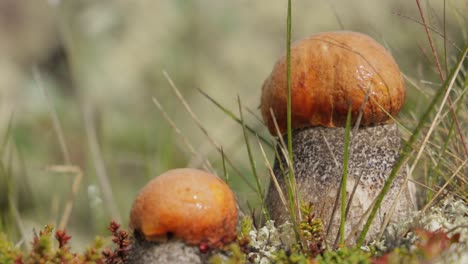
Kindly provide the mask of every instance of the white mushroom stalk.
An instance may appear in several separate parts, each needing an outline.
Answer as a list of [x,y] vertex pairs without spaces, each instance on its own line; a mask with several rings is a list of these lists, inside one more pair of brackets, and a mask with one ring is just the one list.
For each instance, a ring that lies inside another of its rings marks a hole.
[[[365,214],[383,186],[399,156],[400,138],[397,126],[390,121],[398,114],[404,102],[405,94],[405,84],[397,64],[389,52],[372,38],[356,32],[342,31],[321,33],[297,42],[291,49],[291,106],[294,171],[300,201],[314,203],[318,214],[326,226],[330,226],[327,239],[333,243],[340,223],[340,213],[332,214],[342,175],[345,124],[348,111],[350,108],[353,126],[358,122],[359,128],[353,131],[349,151],[348,178],[346,186],[347,203],[350,203],[345,228],[345,234],[349,241],[355,241],[365,219]],[[286,59],[284,55],[275,65],[271,74],[265,81],[262,90],[261,105],[263,118],[271,133],[276,136],[273,118],[270,113],[273,112],[281,134],[286,132],[287,93],[286,84]],[[380,213],[368,234],[368,238],[372,238],[378,233],[380,225],[398,192],[404,183],[406,169],[400,171],[380,209]],[[278,190],[271,185],[267,197],[267,203],[272,219],[280,223],[290,218],[280,199]],[[407,188],[398,203],[391,219],[397,221],[405,217],[414,207],[410,193]],[[276,160],[274,170],[276,177],[284,192],[286,187],[283,175],[279,165],[280,160]],[[287,169],[285,158],[281,157],[283,165]],[[354,195],[350,201],[354,189]]]

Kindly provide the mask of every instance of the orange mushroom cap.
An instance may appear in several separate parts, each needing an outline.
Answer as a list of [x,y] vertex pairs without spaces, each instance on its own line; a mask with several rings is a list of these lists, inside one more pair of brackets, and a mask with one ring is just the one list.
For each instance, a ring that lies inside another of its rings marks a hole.
[[141,232],[148,241],[163,240],[170,234],[192,245],[205,243],[212,247],[218,247],[235,239],[238,216],[237,206],[234,194],[226,184],[216,176],[200,170],[192,169],[174,169],[164,173],[150,181],[141,191],[133,205],[130,217],[130,227]]
[[[329,127],[344,126],[349,107],[351,106],[353,124],[356,120],[363,104],[361,125],[368,125],[386,123],[390,119],[389,114],[393,116],[397,114],[403,105],[405,96],[405,84],[399,68],[389,52],[382,46],[370,37],[360,33],[345,31],[320,33],[295,43],[291,49],[291,112],[293,129],[311,126],[322,126]],[[261,100],[261,110],[264,121],[272,134],[277,134],[270,111],[272,109],[281,133],[286,132],[287,120],[287,94],[286,71],[286,56],[284,55],[275,65],[270,75],[263,84]]]

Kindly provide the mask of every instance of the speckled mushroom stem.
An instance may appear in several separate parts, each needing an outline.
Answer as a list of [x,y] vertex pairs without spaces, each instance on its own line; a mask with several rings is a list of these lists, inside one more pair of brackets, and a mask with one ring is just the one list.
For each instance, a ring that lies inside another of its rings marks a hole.
[[[323,220],[325,227],[329,225],[336,197],[339,193],[339,187],[343,172],[344,128],[312,127],[293,131],[293,149],[295,177],[300,201],[311,202],[315,205],[316,215]],[[355,241],[367,217],[360,223],[361,219],[382,188],[399,156],[400,138],[396,124],[387,124],[360,128],[351,138],[347,186],[347,199],[348,203],[354,187],[357,186],[347,218],[345,228],[345,237],[349,236],[352,230],[356,231],[350,237],[350,242]],[[378,214],[371,227],[367,237],[369,239],[374,238],[380,230],[381,225],[403,183],[407,171],[406,167],[401,170],[393,183],[389,192],[382,203]],[[280,200],[278,192],[273,183],[269,189],[267,196],[267,206],[273,219],[279,224],[291,219]],[[407,187],[397,202],[391,221],[398,221],[407,217],[414,208],[413,198]],[[339,230],[340,220],[340,199],[326,239],[333,243]],[[274,171],[280,185],[286,194],[284,179],[281,171],[278,160],[275,160]],[[281,161],[286,164],[283,156]]]
[[196,264],[207,263],[210,255],[200,253],[198,247],[194,246],[190,246],[179,240],[170,241],[162,243],[146,241],[142,238],[136,237],[133,241],[129,256],[128,264],[156,264],[163,263],[170,264],[191,263]]

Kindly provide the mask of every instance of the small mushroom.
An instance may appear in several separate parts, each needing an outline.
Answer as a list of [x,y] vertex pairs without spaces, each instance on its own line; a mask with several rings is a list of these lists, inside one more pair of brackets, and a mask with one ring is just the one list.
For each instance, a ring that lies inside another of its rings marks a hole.
[[[405,84],[398,66],[388,51],[373,39],[363,34],[346,31],[320,33],[295,43],[291,49],[291,103],[293,155],[295,176],[300,201],[315,203],[316,213],[324,222],[326,226],[331,225],[327,237],[329,241],[334,241],[340,224],[340,213],[335,213],[332,219],[332,213],[342,175],[345,126],[348,110],[351,109],[352,123],[356,124],[360,117],[359,128],[352,133],[349,150],[350,156],[348,167],[347,196],[348,202],[355,185],[356,188],[346,220],[345,233],[354,242],[367,218],[363,216],[383,186],[399,156],[400,138],[396,124],[392,123],[391,116],[396,116],[404,103],[405,93]],[[261,99],[261,110],[264,121],[272,134],[277,135],[271,111],[276,119],[281,134],[285,133],[287,125],[287,102],[286,59],[284,55],[275,65],[271,74],[264,82]],[[366,238],[373,238],[380,230],[380,226],[403,182],[407,170],[402,168],[394,181]],[[271,183],[267,196],[267,205],[272,218],[281,223],[291,218],[281,202],[277,189]],[[400,198],[391,219],[397,221],[413,210],[413,203],[408,190]],[[278,159],[275,159],[274,171],[283,192],[287,192]],[[286,165],[284,156],[280,154],[282,163]],[[351,234],[352,230],[359,231]]]
[[130,221],[130,226],[134,233],[134,242],[130,254],[130,263],[204,263],[204,257],[201,251],[219,248],[235,239],[238,217],[237,205],[234,194],[226,184],[218,177],[201,170],[191,169],[175,169],[166,172],[152,180],[143,188],[135,201],[131,210]]

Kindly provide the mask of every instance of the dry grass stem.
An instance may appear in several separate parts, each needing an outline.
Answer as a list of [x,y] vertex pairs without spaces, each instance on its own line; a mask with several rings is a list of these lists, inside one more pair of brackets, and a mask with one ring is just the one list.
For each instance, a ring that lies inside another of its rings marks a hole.
[[[182,104],[196,124],[203,133],[215,147],[219,153],[222,153],[222,146],[215,141],[208,132],[206,128],[205,128],[200,120],[197,116],[192,110],[183,96],[166,71],[162,71],[164,76],[169,83],[172,89],[176,95],[178,99]],[[226,155],[223,155],[226,161],[233,169],[236,173],[246,184],[251,190],[255,191],[256,189],[238,169]]]
[[[350,211],[354,196],[358,186],[361,180],[364,171],[365,170],[361,171],[360,175],[354,186],[346,206],[346,210],[345,214],[347,218],[349,212]],[[339,240],[339,233],[337,233],[334,244],[335,246],[336,247]],[[330,224],[328,228],[327,229],[327,234],[326,234],[327,236],[331,225],[331,221]],[[333,219],[332,217],[331,220]]]
[[121,222],[121,217],[118,211],[109,179],[105,166],[101,151],[99,146],[96,133],[96,129],[93,121],[93,117],[92,110],[90,105],[86,105],[83,109],[84,123],[92,159],[94,163],[96,174],[103,192],[103,197],[108,211],[111,217],[118,222]]
[[[271,108],[270,111],[273,121],[277,135],[281,135],[277,137],[278,139],[280,149],[284,157],[288,157],[287,151],[287,147],[282,136],[274,114],[272,110]],[[294,169],[293,164],[292,164],[290,159],[289,158],[285,158],[287,164],[286,164],[288,168],[289,169],[293,170],[293,174],[294,173]]]
[[429,98],[431,95],[425,90],[419,86],[415,80],[402,72],[401,75],[403,75],[403,78],[405,78],[406,82],[410,83],[415,89],[423,95],[425,96],[423,97]]
[[[446,40],[456,49],[460,52],[462,51],[461,48],[456,45],[456,43],[447,38],[447,36],[442,32],[441,32],[433,27],[427,25],[427,28],[438,35],[445,40]],[[393,11],[392,14],[396,15],[402,18],[409,20],[418,24],[422,26],[426,26],[421,22],[409,16],[408,16],[396,11]]]
[[320,133],[327,147],[327,148],[331,155],[335,163],[336,167],[339,167],[341,165],[336,158],[336,156],[333,152],[330,146],[329,142],[326,137],[323,133],[322,129],[321,131],[320,129]]
[[[438,110],[425,137],[422,142],[421,146],[420,146],[412,165],[408,171],[403,184],[393,202],[389,212],[388,212],[384,221],[383,229],[388,225],[391,214],[392,215],[397,202],[398,202],[399,198],[408,182],[409,177],[411,176],[418,163],[420,158],[426,147],[427,143],[433,132],[436,126],[437,121],[440,117],[443,108],[446,103],[450,93],[452,89],[457,76],[460,69],[463,64],[460,64],[456,70],[449,84],[447,91],[445,91],[445,94]],[[382,231],[379,236],[379,238],[382,234]]]
[[254,117],[254,119],[258,121],[261,125],[265,126],[265,124],[261,117],[260,117],[250,108],[246,106],[244,106],[244,107],[248,113]]
[[[294,169],[294,165],[290,159],[290,157],[288,153],[288,149],[284,141],[279,128],[275,115],[272,109],[270,107],[270,114],[271,114],[275,129],[278,136],[279,145],[278,145],[280,149],[282,154],[285,159],[288,170],[292,172],[293,175],[295,175]],[[288,179],[287,175],[283,175],[285,178],[285,184],[287,184],[290,186],[293,196],[293,200],[295,208],[295,210],[293,210],[297,213],[297,217],[301,222],[302,218],[302,213],[300,209],[299,201],[298,196],[297,187],[294,180],[292,184],[291,185],[291,181]],[[279,159],[278,162],[282,162]],[[298,219],[294,219],[295,222]]]
[[69,197],[67,201],[60,221],[58,227],[59,230],[65,230],[69,220],[77,194],[78,193],[83,176],[83,173],[80,167],[76,166],[66,165],[55,165],[49,166],[45,170],[58,173],[67,173],[74,174],[74,179],[71,187],[71,191]]
[[40,75],[37,69],[33,69],[33,73],[36,84],[42,91],[45,97],[47,104],[48,109],[53,123],[54,130],[57,135],[61,151],[64,158],[65,164],[70,165],[71,163],[69,151],[66,143],[65,138],[61,124],[59,120],[58,115],[56,109],[52,106],[52,102],[49,95],[47,90],[44,86]]
[[419,213],[418,216],[419,216],[425,212],[435,200],[446,188],[455,177],[459,171],[461,171],[462,167],[463,169],[466,163],[467,165],[468,160],[467,158],[458,168],[457,171],[450,176],[450,177],[445,183],[437,192],[432,198],[423,208]]
[[[431,35],[429,31],[428,25],[425,20],[424,14],[421,7],[420,0],[416,0],[416,1],[418,8],[426,33],[431,49],[440,78],[443,81],[445,81],[445,77],[444,77],[438,57],[437,53],[435,50],[434,43]],[[468,148],[461,129],[459,121],[454,110],[452,106],[453,105],[452,101],[450,97],[448,97],[448,106],[449,108],[456,125],[460,139],[460,141],[463,147],[465,153],[465,157],[468,158]],[[455,74],[455,78],[453,79],[456,79],[457,74]],[[453,83],[450,86],[449,91],[453,84]],[[441,105],[441,107],[446,104],[445,103]]]
[[271,165],[267,157],[263,147],[261,143],[259,138],[257,136],[257,140],[262,154],[265,161],[265,164],[267,168],[271,178],[272,182],[279,193],[280,199],[286,210],[289,212],[289,209],[283,192],[278,182],[274,173]]
[[[181,131],[177,126],[175,123],[169,116],[160,103],[155,96],[154,98],[153,96],[153,102],[158,109],[161,113],[164,118],[167,122],[172,128],[179,136],[180,137],[187,148],[194,157],[199,156],[190,142]],[[216,172],[215,171],[208,159],[203,159],[203,167],[207,170],[212,172]]]
[[[201,142],[196,150],[197,155],[192,156],[188,163],[189,167],[196,167],[203,163],[206,158],[203,157],[209,157],[212,152],[213,154],[213,149],[211,141],[206,137],[202,142]],[[229,118],[225,118],[219,122],[219,126],[214,130],[216,131],[211,130],[211,135],[216,135],[226,131],[230,131],[234,130],[236,126],[230,122],[229,123]],[[238,143],[242,141],[242,138],[238,138],[239,142],[235,142],[229,143],[230,145],[226,146],[220,146],[224,149],[231,149],[231,146],[241,146],[243,145]],[[215,147],[214,152],[215,154],[219,154],[219,152]],[[225,144],[227,144],[224,140],[223,142]]]
[[[8,200],[8,205],[10,209],[16,224],[18,228],[20,234],[23,241],[28,241],[28,238],[26,229],[24,226],[24,224],[22,218],[18,209],[16,205],[10,197]],[[25,246],[27,250],[30,250],[31,249],[31,245],[28,243],[24,243]]]
[[[434,185],[435,188],[431,188],[431,187],[425,184],[413,179],[409,179],[409,182],[411,182],[415,184],[433,192],[436,192],[440,190],[441,188],[440,186]],[[462,200],[467,200],[467,197],[459,195],[455,193],[453,193],[454,196]]]
[[377,200],[377,198],[375,198],[366,210],[359,220],[359,221],[356,225],[352,227],[351,231],[348,236],[345,240],[345,244],[348,245],[350,241],[354,234],[358,232],[360,227],[361,227],[365,220],[370,214]]

